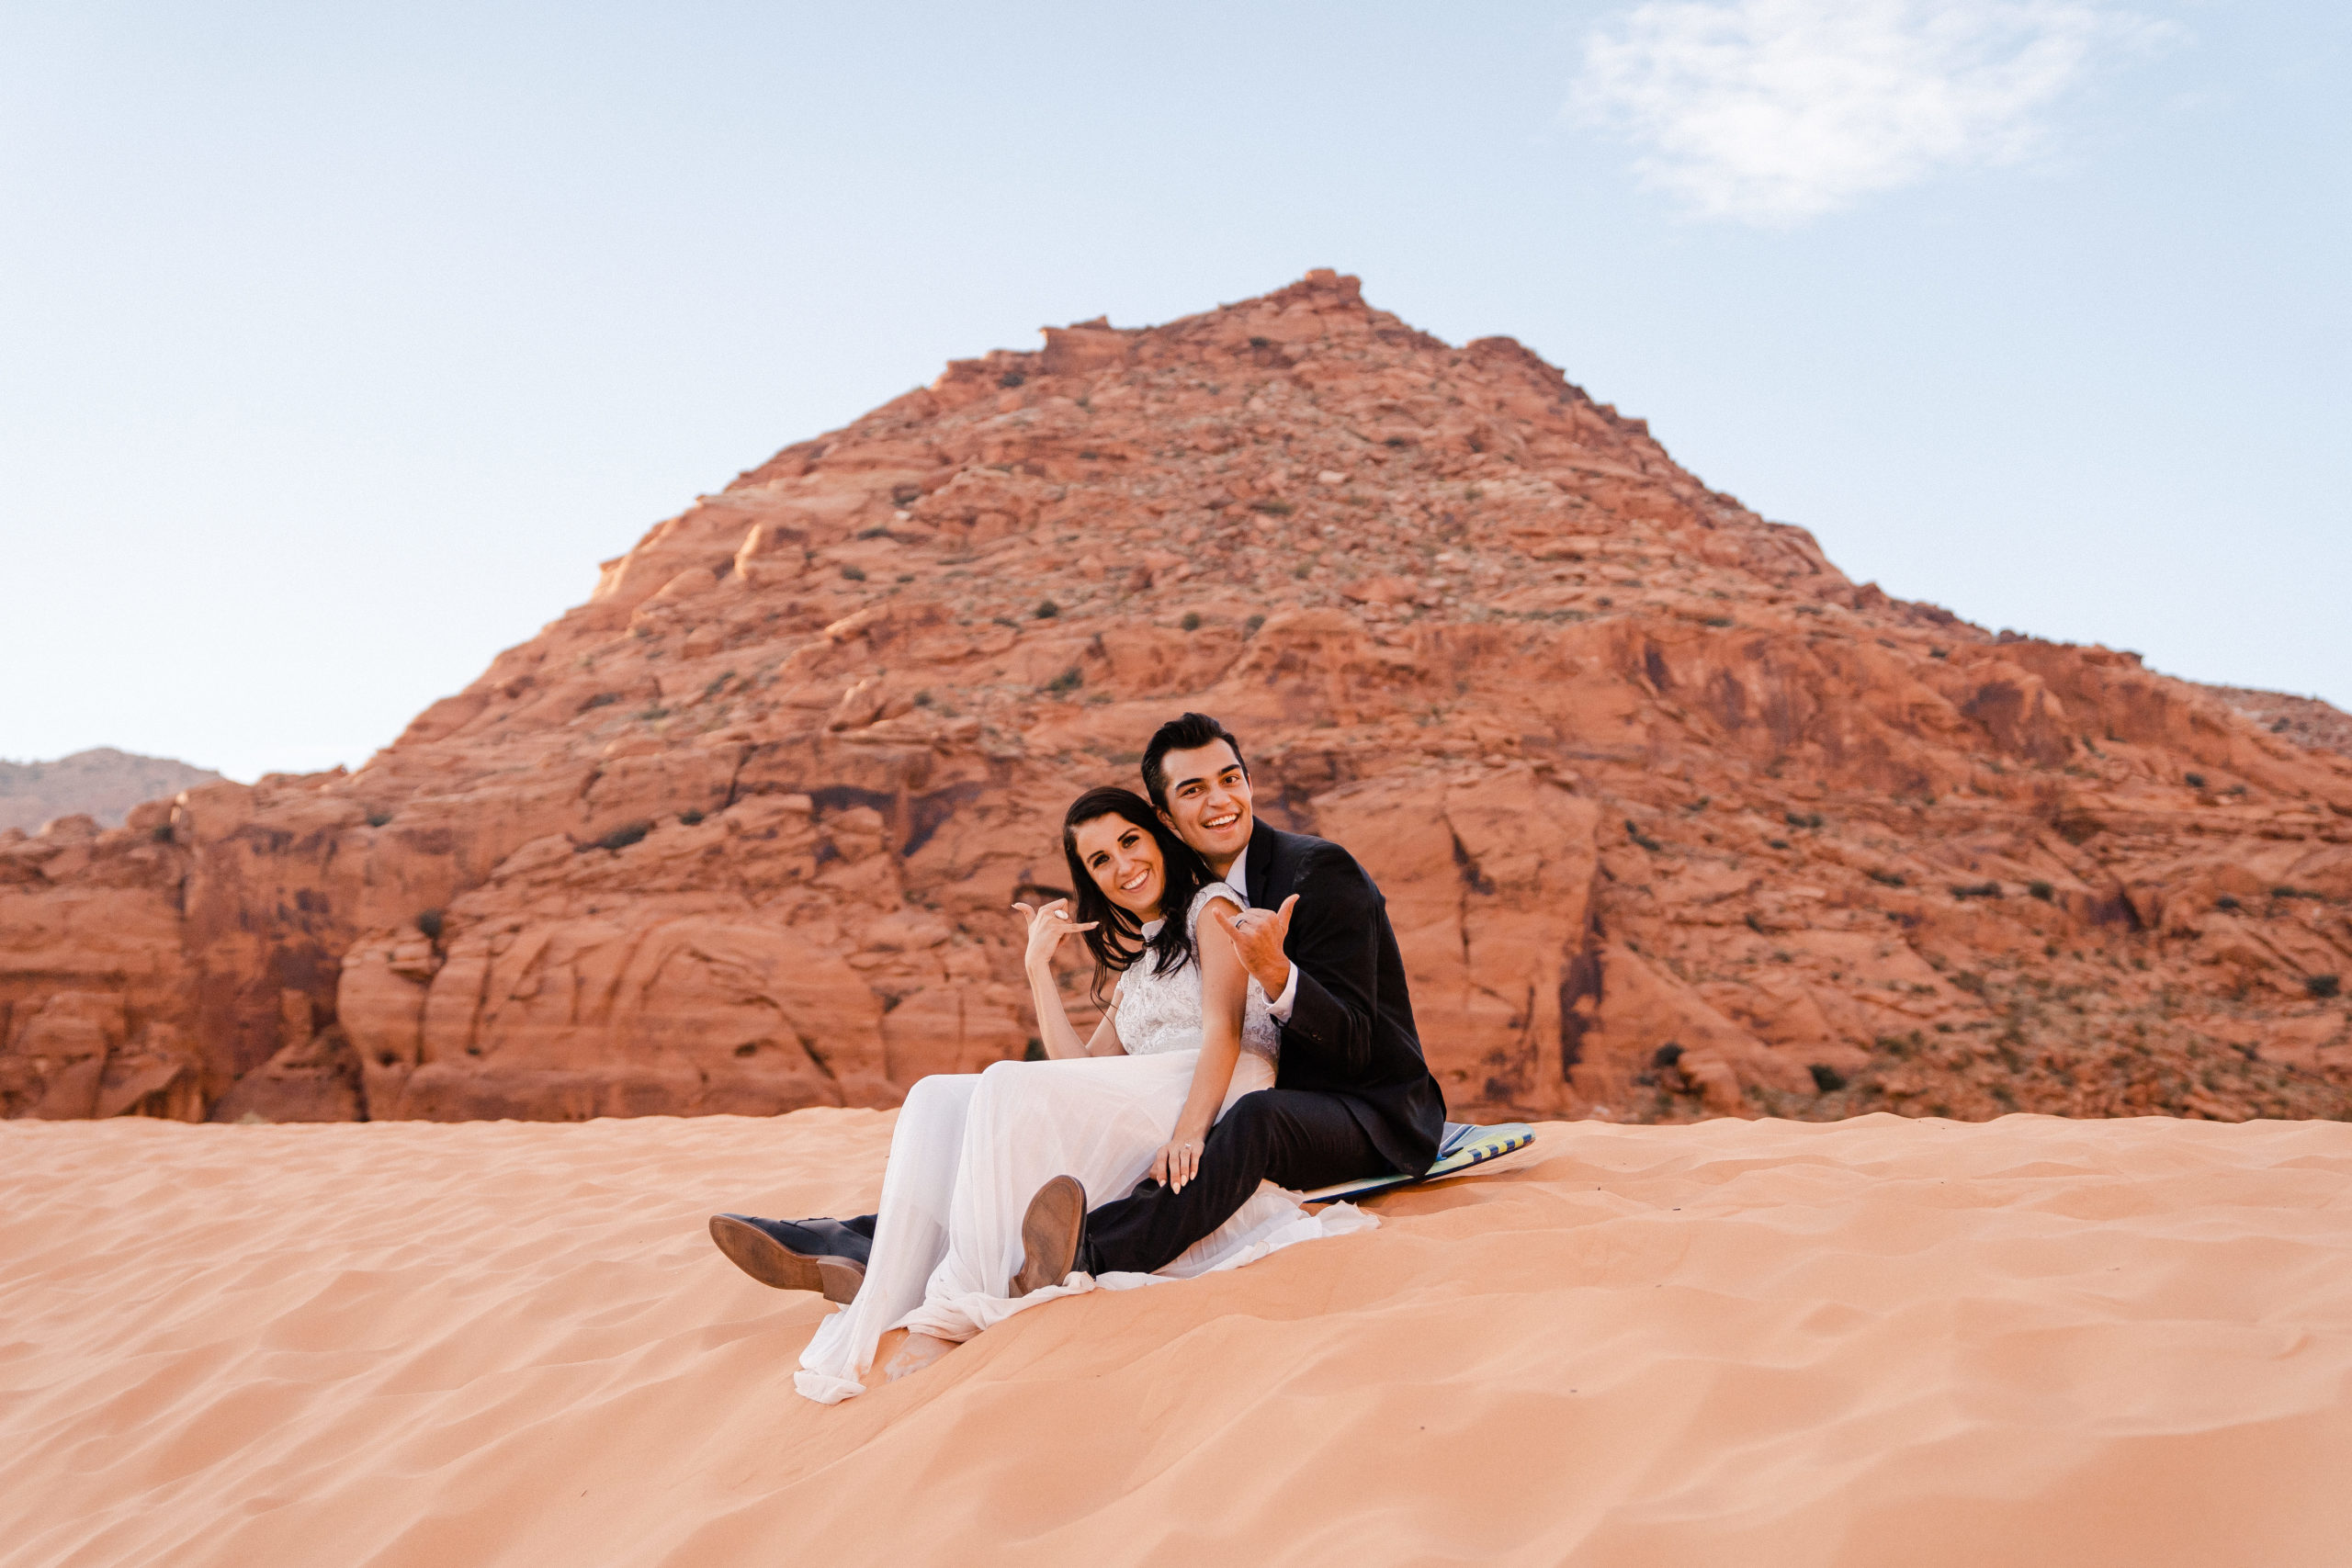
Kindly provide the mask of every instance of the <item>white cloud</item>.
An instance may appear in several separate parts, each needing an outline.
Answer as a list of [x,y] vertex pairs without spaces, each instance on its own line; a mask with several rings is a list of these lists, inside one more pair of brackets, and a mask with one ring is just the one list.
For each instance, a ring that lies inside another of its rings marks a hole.
[[1648,0],[1589,36],[1575,100],[1589,116],[1617,128],[1644,150],[1635,165],[1645,179],[1681,197],[1702,214],[1766,224],[1792,224],[1922,178],[1939,168],[2016,162],[2041,141],[2043,112],[2078,83],[2101,51],[2161,37],[2163,25],[2084,0]]

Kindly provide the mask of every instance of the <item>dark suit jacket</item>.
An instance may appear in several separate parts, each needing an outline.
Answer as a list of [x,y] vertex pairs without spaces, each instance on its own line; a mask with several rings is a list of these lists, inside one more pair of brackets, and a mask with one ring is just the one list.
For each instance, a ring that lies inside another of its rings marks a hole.
[[1259,820],[1249,843],[1246,892],[1253,907],[1274,909],[1291,894],[1298,893],[1285,949],[1300,973],[1291,1019],[1282,1029],[1276,1088],[1329,1093],[1342,1100],[1373,1143],[1398,1171],[1419,1175],[1433,1163],[1442,1135],[1445,1111],[1442,1089],[1425,1066],[1399,952],[1379,888],[1348,852],[1334,842],[1278,830]]

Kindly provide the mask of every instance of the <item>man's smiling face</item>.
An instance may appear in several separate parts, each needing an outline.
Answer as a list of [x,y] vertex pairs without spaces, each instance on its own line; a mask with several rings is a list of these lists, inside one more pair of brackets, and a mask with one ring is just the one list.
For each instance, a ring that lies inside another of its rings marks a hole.
[[1162,759],[1166,806],[1160,814],[1170,826],[1222,876],[1248,844],[1254,823],[1250,787],[1247,773],[1232,747],[1220,738],[1196,749],[1169,750]]

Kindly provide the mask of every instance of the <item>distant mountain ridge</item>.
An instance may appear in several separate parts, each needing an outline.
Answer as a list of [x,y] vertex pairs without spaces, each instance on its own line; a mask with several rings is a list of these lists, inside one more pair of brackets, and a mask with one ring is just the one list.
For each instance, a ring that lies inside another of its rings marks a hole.
[[2322,699],[2258,689],[2209,684],[2203,689],[2256,720],[2272,734],[2283,736],[2303,746],[2352,757],[2352,716]]
[[86,813],[105,827],[120,827],[130,808],[142,802],[222,780],[219,773],[174,760],[130,753],[112,748],[96,748],[51,761],[17,762],[0,760],[0,830],[15,828],[31,831],[57,818]]

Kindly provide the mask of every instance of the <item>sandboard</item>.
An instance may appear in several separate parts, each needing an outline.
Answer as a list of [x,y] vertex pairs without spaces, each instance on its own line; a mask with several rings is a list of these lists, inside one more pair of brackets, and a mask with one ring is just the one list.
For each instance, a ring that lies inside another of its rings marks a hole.
[[1301,1194],[1303,1201],[1326,1202],[1378,1192],[1395,1187],[1434,1180],[1456,1175],[1532,1144],[1535,1131],[1526,1123],[1483,1125],[1446,1122],[1437,1161],[1422,1176],[1391,1175],[1344,1181]]

